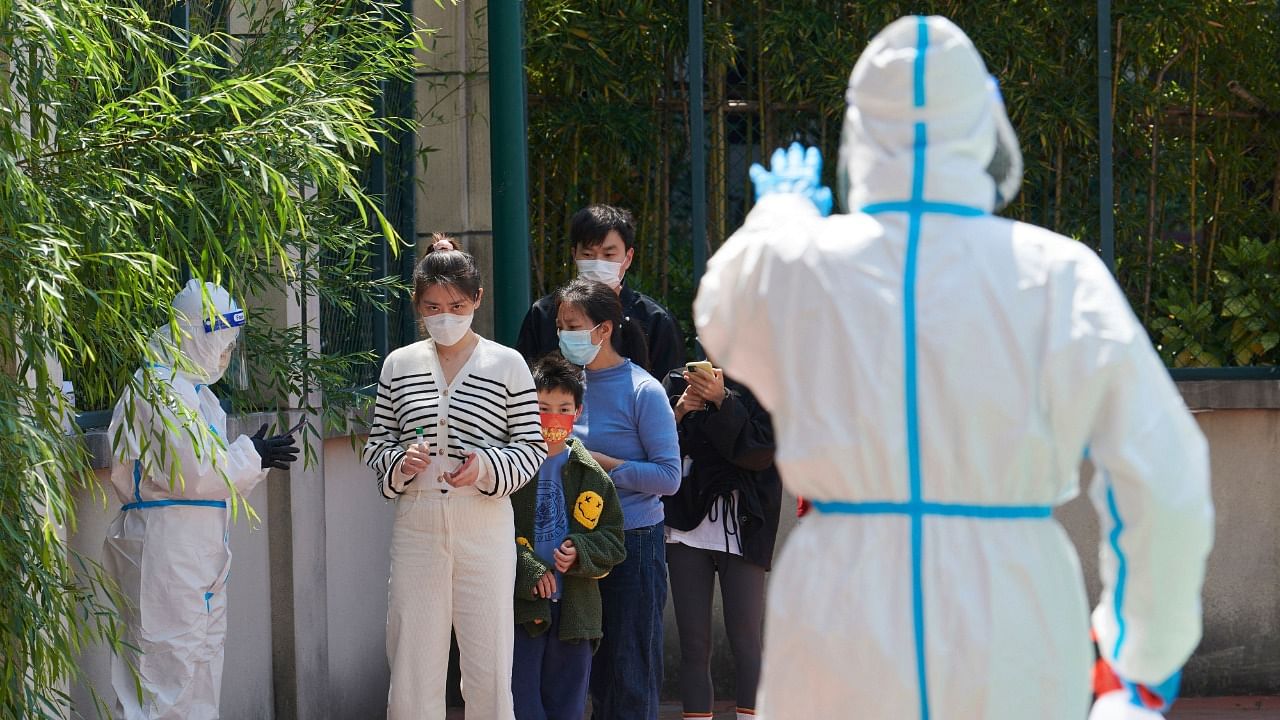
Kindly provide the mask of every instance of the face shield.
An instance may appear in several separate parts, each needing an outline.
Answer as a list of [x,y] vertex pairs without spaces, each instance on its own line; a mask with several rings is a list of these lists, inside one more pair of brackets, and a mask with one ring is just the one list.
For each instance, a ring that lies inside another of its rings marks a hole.
[[237,338],[224,348],[219,358],[218,373],[220,381],[236,393],[247,391],[249,387],[247,359],[243,343]]

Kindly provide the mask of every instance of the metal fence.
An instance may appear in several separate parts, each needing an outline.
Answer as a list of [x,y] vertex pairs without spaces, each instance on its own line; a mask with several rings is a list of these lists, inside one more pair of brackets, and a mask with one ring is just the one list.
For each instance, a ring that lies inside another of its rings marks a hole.
[[[1113,14],[1110,1],[1015,8],[993,14],[983,6],[938,0],[911,9],[949,15],[970,32],[1000,81],[1028,161],[1024,192],[1004,214],[1069,234],[1091,245],[1107,260],[1178,379],[1280,377],[1280,310],[1280,284],[1265,278],[1280,275],[1280,152],[1280,98],[1273,79],[1280,70],[1280,3],[1234,1],[1125,6]],[[692,0],[677,12],[663,3],[605,4],[570,15],[553,2],[530,2],[529,28],[531,208],[535,290],[545,293],[571,276],[566,220],[579,206],[605,201],[631,208],[638,220],[638,248],[629,281],[666,303],[687,327],[691,301],[704,258],[740,225],[753,202],[747,167],[793,139],[822,147],[832,184],[846,78],[856,56],[874,32],[904,11],[895,2]],[[687,33],[677,48],[669,39],[679,29]]]

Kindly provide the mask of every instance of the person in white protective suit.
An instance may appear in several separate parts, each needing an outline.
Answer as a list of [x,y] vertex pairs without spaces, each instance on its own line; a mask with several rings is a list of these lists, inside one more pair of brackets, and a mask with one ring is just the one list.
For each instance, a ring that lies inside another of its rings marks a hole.
[[838,196],[851,213],[823,218],[831,193],[820,186],[820,156],[797,147],[774,155],[772,171],[753,167],[759,202],[709,264],[693,309],[701,344],[725,369],[751,388],[773,415],[778,440],[777,462],[788,489],[813,501],[814,512],[794,531],[771,578],[760,708],[765,718],[1083,719],[1090,709],[1090,622],[1081,570],[1071,542],[1050,511],[1078,494],[1078,468],[1087,452],[1097,470],[1091,492],[1102,523],[1101,563],[1104,591],[1091,619],[1101,653],[1124,683],[1123,707],[1140,698],[1164,706],[1176,695],[1178,674],[1201,634],[1200,591],[1213,528],[1206,442],[1107,268],[1089,247],[1040,228],[992,216],[1020,185],[1021,156],[995,83],[968,37],[944,17],[898,19],[873,39],[851,73],[838,168]]
[[[103,564],[118,586],[126,606],[119,608],[127,631],[126,642],[141,650],[112,657],[112,685],[118,698],[115,716],[130,720],[217,719],[226,629],[226,584],[230,567],[228,499],[232,490],[247,496],[272,467],[284,468],[298,456],[292,435],[265,437],[265,424],[255,435],[226,439],[226,416],[210,388],[227,370],[245,315],[224,288],[191,280],[173,301],[173,309],[181,337],[174,338],[168,325],[157,330],[152,343],[161,360],[139,370],[115,407],[108,433],[114,445],[111,482],[123,508],[109,528],[104,545]],[[167,384],[175,404],[161,407],[148,399],[158,396],[143,389]],[[186,362],[174,357],[176,346]],[[131,667],[136,669],[142,698]]]

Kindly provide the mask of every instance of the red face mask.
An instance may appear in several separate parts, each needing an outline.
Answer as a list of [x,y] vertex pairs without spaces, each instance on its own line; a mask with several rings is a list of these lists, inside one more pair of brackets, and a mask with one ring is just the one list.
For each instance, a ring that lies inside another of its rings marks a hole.
[[575,414],[545,413],[540,413],[541,432],[545,441],[550,445],[555,445],[565,442],[570,435],[576,418]]

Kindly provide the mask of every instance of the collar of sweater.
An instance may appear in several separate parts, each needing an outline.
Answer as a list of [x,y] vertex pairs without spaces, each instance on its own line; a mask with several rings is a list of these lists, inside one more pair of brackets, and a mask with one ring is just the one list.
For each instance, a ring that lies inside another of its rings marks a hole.
[[606,381],[628,376],[632,373],[633,363],[628,359],[624,357],[622,362],[617,365],[608,368],[593,370],[587,368],[586,373],[588,383],[595,382]]

